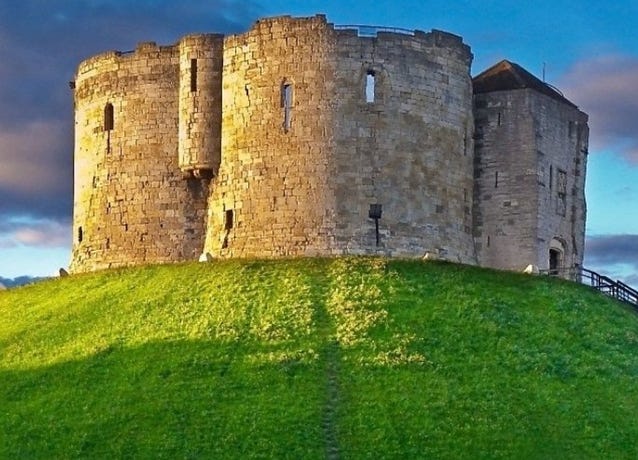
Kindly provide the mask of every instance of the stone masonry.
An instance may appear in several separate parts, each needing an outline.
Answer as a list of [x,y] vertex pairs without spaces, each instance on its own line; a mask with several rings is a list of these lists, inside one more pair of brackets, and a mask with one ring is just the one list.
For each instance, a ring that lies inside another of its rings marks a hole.
[[[585,211],[584,188],[588,118],[570,102],[547,94],[548,88],[502,84],[502,75],[512,74],[511,68],[496,70],[480,81],[486,91],[478,94],[470,76],[471,52],[459,37],[446,33],[334,26],[320,15],[309,18],[280,17],[260,20],[246,33],[236,35],[202,34],[186,36],[172,47],[141,43],[134,52],[109,52],[86,60],[79,66],[74,83],[76,136],[75,159],[74,240],[71,271],[80,272],[127,265],[195,260],[204,252],[208,258],[375,254],[406,257],[434,257],[501,268],[520,269],[531,263],[545,269],[556,260],[569,265],[582,262]],[[492,191],[490,183],[498,172],[500,184]]]

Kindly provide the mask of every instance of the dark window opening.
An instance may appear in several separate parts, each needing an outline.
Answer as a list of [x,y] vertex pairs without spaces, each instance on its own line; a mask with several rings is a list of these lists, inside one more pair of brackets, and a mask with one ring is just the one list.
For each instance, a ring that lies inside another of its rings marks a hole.
[[284,83],[282,87],[282,92],[281,96],[282,102],[282,106],[284,110],[284,119],[283,126],[285,133],[289,131],[291,127],[291,111],[293,103],[293,91],[292,84],[288,83]]
[[375,85],[376,81],[375,80],[376,76],[374,70],[368,70],[366,74],[365,95],[366,103],[371,103],[375,102]]
[[487,238],[487,242],[486,240],[487,246],[488,247],[490,247],[490,242],[491,244],[490,237],[488,234]]
[[497,119],[497,125],[500,126],[501,126],[502,119],[501,112],[498,112]]
[[78,229],[78,243],[81,243],[83,240],[83,228],[80,226]]
[[549,174],[549,189],[552,190],[553,186],[553,167],[554,166],[550,165]]
[[197,59],[191,59],[190,66],[190,88],[191,92],[193,92],[197,91]]
[[114,109],[112,104],[108,102],[105,106],[104,111],[104,131],[110,131],[114,129]]
[[499,188],[498,187],[499,182],[498,171],[495,172],[495,177],[494,186],[495,188]]
[[224,227],[225,230],[229,230],[233,228],[234,222],[234,215],[233,210],[226,210],[225,212]]

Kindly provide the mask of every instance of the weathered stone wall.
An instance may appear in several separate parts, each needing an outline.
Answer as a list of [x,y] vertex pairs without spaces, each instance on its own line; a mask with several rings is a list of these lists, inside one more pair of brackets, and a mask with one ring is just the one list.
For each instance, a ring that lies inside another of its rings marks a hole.
[[[588,143],[588,116],[575,107],[561,103],[541,94],[533,93],[530,97],[530,108],[534,115],[539,179],[537,190],[539,198],[537,238],[537,265],[542,269],[549,268],[548,257],[550,247],[558,243],[557,249],[563,252],[561,264],[566,267],[582,265],[584,253],[585,225],[586,216],[585,183]],[[560,177],[563,172],[566,181],[563,186]]]
[[[566,266],[582,263],[584,238],[585,212],[584,183],[586,157],[580,150],[586,149],[587,136],[586,115],[575,108],[530,89],[481,93],[474,96],[476,133],[474,232],[480,265],[520,271],[530,263],[544,269],[549,268],[549,250],[553,240],[561,241],[564,254],[562,264]],[[565,171],[567,193],[564,200],[558,194],[558,171]]]
[[[222,159],[220,169],[211,191],[205,251],[215,256],[228,257],[309,255],[329,252],[334,231],[334,204],[329,187],[328,169],[333,144],[334,92],[334,70],[333,35],[324,18],[319,16],[305,19],[282,17],[258,21],[249,32],[225,38],[222,101]],[[284,93],[290,84],[289,102],[285,101]],[[288,109],[289,126],[284,125]]]
[[[159,47],[152,43],[140,44],[133,54],[111,52],[91,58],[80,65],[75,78],[75,167],[74,238],[71,271],[78,272],[139,263],[169,262],[196,258],[202,248],[207,190],[206,183],[196,180],[183,180],[178,165],[178,93],[179,51],[177,47]],[[110,125],[107,103],[112,106],[112,126]]]
[[[420,256],[428,252],[469,263],[476,262],[471,234],[472,170],[470,50],[458,37],[442,32],[407,34],[380,32],[376,37],[360,37],[355,30],[335,30],[321,16],[303,19],[279,18],[259,21],[249,33],[226,38],[224,47],[222,149],[222,163],[209,201],[209,223],[205,250],[215,256],[262,256],[361,253]],[[378,246],[374,221],[368,217],[371,204],[382,204]],[[374,73],[375,91],[373,103],[366,100],[366,80]],[[285,85],[291,85],[290,127],[286,126]]]
[[[469,49],[459,37],[442,32],[406,34],[382,32],[373,37],[361,37],[353,30],[338,31],[335,82],[335,153],[330,176],[334,178],[337,220],[336,237],[339,247],[350,253],[374,253],[403,256],[422,256],[426,253],[468,263],[476,263],[471,232],[472,219],[471,212],[473,184],[472,91],[469,71],[472,57]],[[380,204],[382,213],[379,223],[379,242],[377,246],[375,223],[369,216],[370,205]],[[365,93],[370,80],[374,80],[374,95]]]

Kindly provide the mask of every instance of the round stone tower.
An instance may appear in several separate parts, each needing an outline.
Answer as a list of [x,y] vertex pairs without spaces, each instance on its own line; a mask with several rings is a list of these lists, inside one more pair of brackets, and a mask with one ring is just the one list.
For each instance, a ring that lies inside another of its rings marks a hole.
[[225,37],[222,100],[222,159],[220,169],[210,195],[206,251],[217,257],[280,256],[324,254],[332,248],[335,228],[334,195],[328,173],[334,148],[334,74],[335,68],[334,35],[323,17],[304,19],[281,17],[258,21],[248,33]]
[[379,254],[405,256],[433,255],[474,264],[476,260],[471,233],[471,208],[473,187],[471,53],[459,37],[437,30],[429,33],[391,29],[331,26],[322,15],[311,18],[278,17],[259,21],[248,33],[225,38],[222,99],[222,155],[219,175],[211,192],[205,251],[214,256],[229,257],[334,254]]
[[207,182],[194,179],[183,179],[178,162],[178,83],[180,52],[177,46],[159,47],[152,43],[143,43],[132,53],[109,52],[89,59],[80,64],[75,79],[75,139],[74,228],[73,251],[70,270],[79,272],[132,264],[180,261],[197,258],[203,245],[207,191]]

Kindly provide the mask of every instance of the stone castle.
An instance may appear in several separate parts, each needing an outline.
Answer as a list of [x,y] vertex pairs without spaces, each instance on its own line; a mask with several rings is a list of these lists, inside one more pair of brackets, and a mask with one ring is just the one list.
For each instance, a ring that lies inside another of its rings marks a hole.
[[320,15],[309,18],[279,17],[259,20],[248,32],[236,35],[200,34],[186,36],[173,46],[140,43],[134,52],[106,52],[82,62],[72,83],[75,103],[75,166],[74,237],[71,271],[80,272],[127,265],[218,258],[374,254],[405,257],[432,257],[517,271],[531,264],[543,268],[580,265],[583,257],[585,214],[584,186],[588,139],[587,116],[557,91],[517,65],[504,60],[471,80],[472,53],[460,37],[441,31],[422,32],[360,26],[334,26]]

